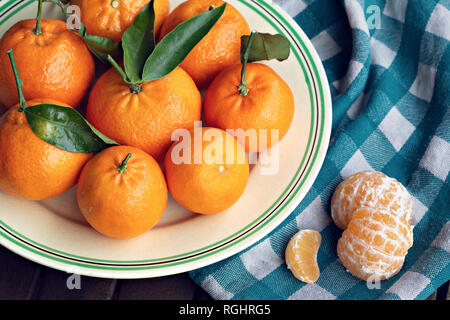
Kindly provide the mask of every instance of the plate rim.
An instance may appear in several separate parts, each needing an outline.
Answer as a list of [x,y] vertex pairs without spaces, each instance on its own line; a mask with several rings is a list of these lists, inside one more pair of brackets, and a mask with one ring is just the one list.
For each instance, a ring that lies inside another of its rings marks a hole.
[[[279,201],[287,192],[296,179],[304,164],[303,158],[294,177],[280,196],[263,214],[239,231],[215,243],[193,251],[170,257],[147,260],[119,261],[96,259],[76,256],[72,254],[64,253],[68,256],[81,258],[86,260],[81,265],[75,264],[66,260],[46,255],[19,243],[9,236],[15,237],[7,229],[33,243],[37,243],[27,238],[8,226],[0,220],[0,244],[22,256],[35,262],[60,270],[90,276],[109,278],[146,278],[174,274],[189,271],[209,265],[227,258],[247,248],[260,240],[285,220],[299,204],[310,189],[322,166],[328,147],[331,131],[332,110],[331,105],[331,96],[327,78],[321,61],[311,42],[296,22],[274,3],[260,0],[235,0],[246,6],[260,15],[267,21],[280,33],[279,27],[270,19],[275,20],[282,26],[287,27],[286,32],[300,44],[299,53],[306,53],[305,62],[311,62],[314,71],[310,70],[312,79],[317,81],[320,97],[316,97],[322,109],[316,116],[322,115],[317,125],[322,128],[319,139],[316,145],[311,145],[311,152],[314,153],[312,163],[304,169],[308,171],[303,178],[300,174],[297,183],[304,178],[300,184],[291,190],[292,196],[284,203]],[[117,266],[109,266],[109,268],[97,268],[88,264],[97,261],[112,262],[125,267],[127,262],[138,262],[161,261],[201,251],[207,248],[213,247],[242,232],[250,225],[259,223],[268,218],[268,220],[253,232],[222,248],[178,264],[159,267],[147,266],[140,268],[124,269]],[[33,0],[27,1],[23,0],[18,2],[14,1],[9,1],[4,5],[0,7],[0,11],[9,5],[16,2],[14,7],[21,3],[24,3],[0,22],[1,24],[12,16],[18,11],[31,4]],[[278,202],[281,207],[277,213],[272,216],[264,217],[272,207],[276,207]],[[61,251],[39,244],[37,245],[57,253]],[[266,15],[270,12],[276,16],[269,19]],[[298,58],[300,64],[304,69],[303,62]],[[258,6],[262,8],[258,11],[254,6]],[[262,14],[260,10],[265,10],[267,14]],[[312,87],[308,82],[310,92]],[[315,95],[310,95],[312,101]],[[315,108],[313,103],[311,108]],[[310,126],[312,131],[314,126]],[[310,135],[308,145],[311,139]]]

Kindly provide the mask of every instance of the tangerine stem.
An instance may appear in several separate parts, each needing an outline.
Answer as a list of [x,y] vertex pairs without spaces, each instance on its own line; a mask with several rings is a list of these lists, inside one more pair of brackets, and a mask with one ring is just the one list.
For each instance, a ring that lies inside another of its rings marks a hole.
[[137,94],[141,92],[142,90],[142,83],[132,83],[129,79],[122,67],[117,63],[111,55],[108,55],[107,59],[112,65],[119,73],[122,77],[125,83],[129,84],[130,86],[130,92],[133,94]]
[[132,155],[133,154],[129,153],[128,154],[121,164],[117,169],[121,174],[127,172],[127,168],[126,167],[128,162]]
[[117,8],[120,4],[120,1],[118,0],[113,0],[111,3],[111,7],[113,8]]
[[19,106],[20,104],[19,111],[21,112],[25,110],[27,106],[26,105],[26,101],[22,90],[23,82],[19,74],[15,61],[13,51],[12,49],[11,49],[7,51],[11,64],[12,70],[13,68],[13,73],[15,78],[16,84],[19,100]]
[[109,56],[108,54],[107,59],[111,64],[119,73],[122,77],[125,83],[130,84],[132,84],[131,83],[128,78],[128,77],[123,69],[114,59],[110,54]]
[[252,31],[249,38],[246,50],[245,51],[243,59],[241,74],[241,82],[238,88],[240,95],[245,97],[249,94],[249,90],[245,81],[246,70],[247,64],[249,57],[250,51],[255,33],[256,32]]
[[[62,12],[66,18],[70,17],[71,15],[68,14],[65,8],[65,4],[59,0],[52,0],[53,3],[60,7],[60,8]],[[76,16],[77,18],[79,17],[75,14],[72,15]]]
[[142,90],[142,83],[139,83],[135,84],[131,84],[130,87],[130,92],[133,94],[139,94]]
[[34,32],[35,35],[41,35],[42,33],[41,26],[41,22],[42,6],[43,0],[39,0],[38,9],[38,11],[36,19],[36,26],[33,32]]

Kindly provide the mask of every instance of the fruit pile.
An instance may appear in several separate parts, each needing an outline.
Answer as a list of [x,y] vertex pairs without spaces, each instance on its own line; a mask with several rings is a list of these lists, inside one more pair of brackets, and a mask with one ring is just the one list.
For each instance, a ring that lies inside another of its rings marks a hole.
[[[10,195],[31,200],[42,200],[59,195],[77,184],[77,200],[81,212],[91,226],[104,235],[116,238],[132,238],[144,233],[157,223],[165,211],[169,191],[178,203],[190,211],[201,214],[215,214],[232,206],[244,193],[249,175],[249,165],[246,152],[260,152],[272,148],[288,131],[294,115],[294,98],[289,86],[270,67],[255,62],[274,59],[282,61],[289,57],[290,44],[283,36],[252,32],[244,17],[232,6],[220,0],[188,0],[169,13],[169,0],[77,0],[70,3],[79,7],[80,17],[67,14],[67,6],[60,0],[39,0],[36,18],[18,22],[6,32],[0,41],[0,102],[7,110],[0,120],[0,189]],[[67,18],[77,22],[77,28],[71,28],[64,21],[42,18],[43,2],[58,6]],[[110,67],[93,85],[96,66],[102,63]],[[255,140],[239,133],[255,129]],[[203,103],[200,89],[207,90]],[[203,118],[207,127],[197,128]],[[81,101],[87,101],[86,111]],[[263,138],[259,132],[267,132]]]

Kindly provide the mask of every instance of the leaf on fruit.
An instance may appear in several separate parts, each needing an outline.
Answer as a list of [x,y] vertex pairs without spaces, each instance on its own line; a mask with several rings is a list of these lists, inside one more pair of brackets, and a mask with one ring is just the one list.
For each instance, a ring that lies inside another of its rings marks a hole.
[[227,4],[223,4],[222,6],[204,13],[198,15],[180,24],[160,41],[148,58],[144,67],[142,81],[150,81],[162,78],[171,72],[182,63],[182,62],[195,46],[206,36],[223,14]]
[[[288,40],[283,36],[279,34],[272,35],[272,34],[256,32],[253,39],[250,50],[248,62],[254,62],[259,61],[276,59],[279,61],[283,61],[289,58],[290,52],[290,44]],[[250,36],[241,36],[241,62],[242,62],[248,43]]]
[[100,60],[107,65],[109,63],[107,58],[108,54],[115,58],[120,58],[121,54],[121,47],[119,42],[116,42],[106,37],[92,35],[88,34],[86,28],[82,22],[78,20],[80,28],[77,32],[84,41],[86,45],[93,54]]
[[79,153],[89,153],[98,152],[108,147],[118,144],[101,133],[85,120],[82,115],[72,108],[49,104],[42,104],[25,108],[24,110],[28,123],[35,134],[44,141],[59,148],[70,152]]
[[144,66],[148,57],[154,49],[155,45],[154,27],[155,21],[154,4],[154,0],[151,0],[141,11],[134,21],[133,25],[128,28],[124,33],[122,37],[122,45],[124,56],[124,67],[129,80],[133,83],[137,83],[142,81],[142,74]]

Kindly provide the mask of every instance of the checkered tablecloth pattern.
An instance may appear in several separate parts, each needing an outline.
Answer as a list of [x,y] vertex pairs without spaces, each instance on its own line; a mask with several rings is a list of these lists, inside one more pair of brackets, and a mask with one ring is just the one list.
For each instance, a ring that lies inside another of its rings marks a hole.
[[[292,15],[312,41],[324,64],[333,96],[333,130],[331,144],[322,169],[313,187],[299,206],[276,230],[253,246],[231,258],[191,273],[192,278],[216,299],[424,299],[450,278],[450,177],[450,0],[275,0],[275,2]],[[367,169],[381,171],[403,183],[412,195],[414,207],[414,245],[409,251],[403,268],[399,274],[377,286],[370,286],[349,274],[337,259],[336,248],[341,232],[330,219],[330,198],[336,186],[350,174]],[[317,283],[307,285],[295,279],[284,264],[284,250],[290,238],[300,229],[313,228],[321,232],[323,240],[318,256],[321,275]]]

